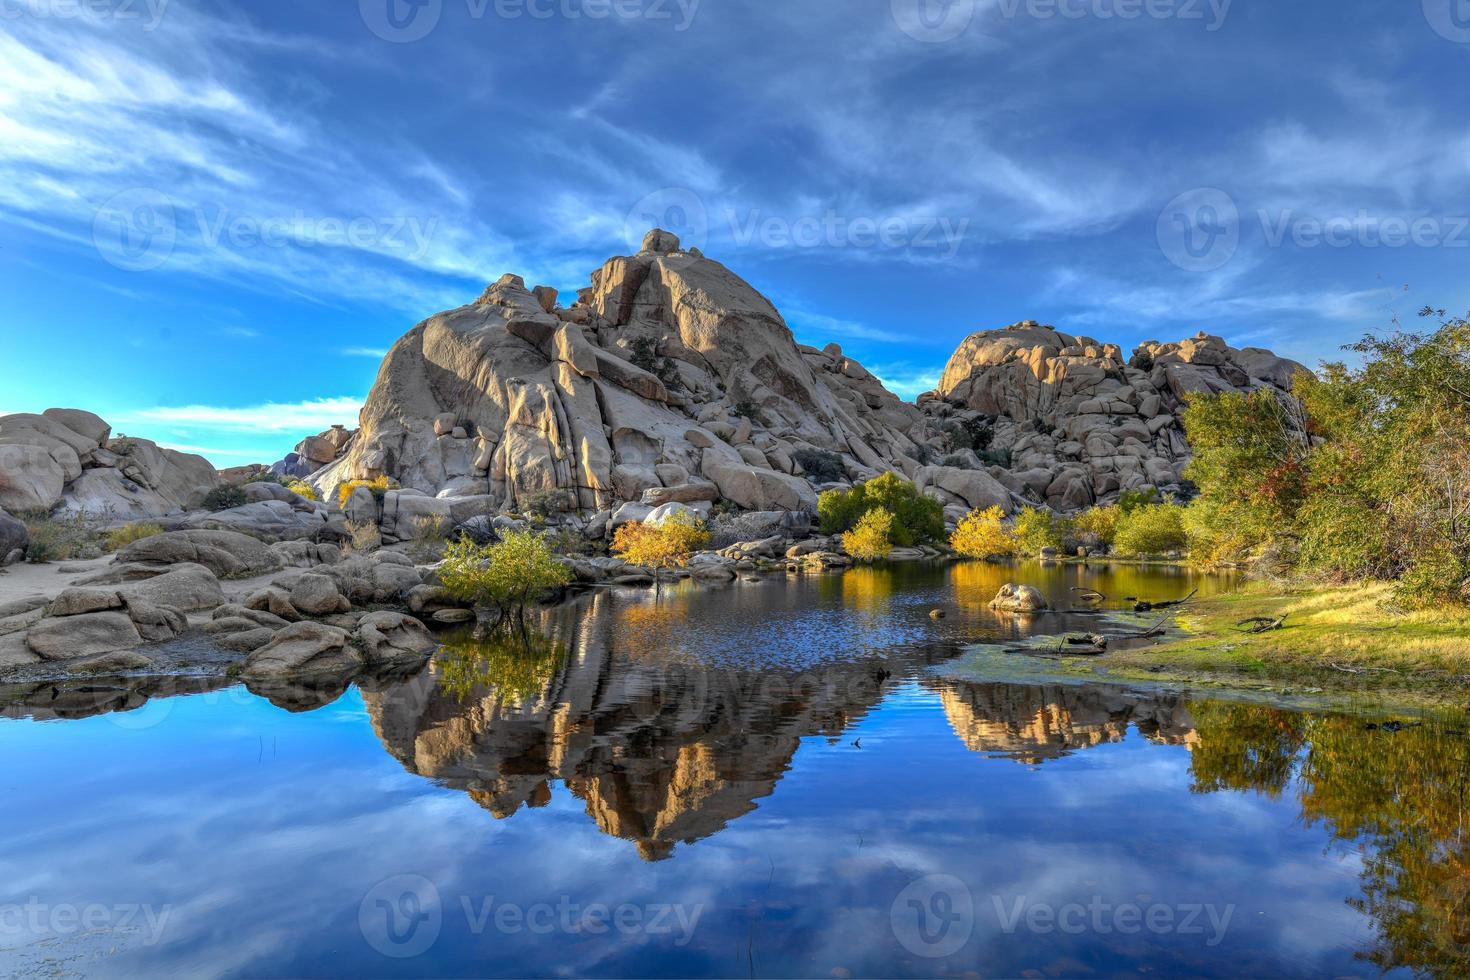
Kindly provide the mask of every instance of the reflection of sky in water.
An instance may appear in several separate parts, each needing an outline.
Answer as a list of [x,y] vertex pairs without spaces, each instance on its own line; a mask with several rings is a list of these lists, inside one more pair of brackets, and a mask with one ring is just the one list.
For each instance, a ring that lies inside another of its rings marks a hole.
[[[496,822],[465,795],[407,773],[383,752],[356,691],[318,712],[291,715],[235,691],[176,700],[157,726],[124,731],[105,717],[66,722],[0,724],[0,754],[10,803],[0,817],[0,871],[9,895],[61,902],[171,906],[161,945],[151,948],[117,940],[118,954],[93,958],[97,946],[74,939],[3,955],[17,969],[82,952],[87,958],[65,964],[84,974],[383,975],[750,974],[817,975],[934,974],[942,964],[910,956],[892,938],[888,906],[908,881],[929,872],[958,875],[975,895],[975,934],[948,967],[987,974],[1114,975],[1141,959],[1160,973],[1311,975],[1360,970],[1349,951],[1365,939],[1364,923],[1342,901],[1354,892],[1356,864],[1323,849],[1323,835],[1301,825],[1290,802],[1239,793],[1190,794],[1188,750],[1129,737],[1031,767],[970,752],[955,738],[934,691],[905,684],[838,742],[808,737],[773,794],[719,834],[646,864],[626,842],[600,833],[578,801],[557,785],[547,806]],[[1236,905],[1225,939],[1212,949],[1199,937],[1004,933],[996,904],[1085,901],[1095,894],[1105,900]],[[704,905],[693,939],[681,948],[665,937],[472,933],[461,898],[474,909],[491,896],[495,903],[578,902]],[[366,944],[358,929],[358,904],[378,881],[402,873],[422,875],[437,886],[443,905],[442,935],[427,953],[410,961],[384,959]]]

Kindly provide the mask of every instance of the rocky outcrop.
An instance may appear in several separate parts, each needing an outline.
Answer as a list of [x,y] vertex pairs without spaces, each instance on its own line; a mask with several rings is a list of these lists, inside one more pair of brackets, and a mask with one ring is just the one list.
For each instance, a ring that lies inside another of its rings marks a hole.
[[1144,342],[1126,361],[1119,347],[1030,322],[970,335],[949,360],[937,390],[919,400],[941,426],[973,436],[982,432],[980,448],[1004,463],[990,470],[1012,493],[1066,512],[1115,497],[1120,491],[1150,486],[1177,493],[1190,453],[1178,415],[1190,393],[1244,392],[1264,387],[1284,393],[1303,366],[1258,348],[1233,349],[1220,338],[1202,333],[1179,343]]
[[116,520],[157,517],[198,507],[209,490],[220,483],[216,469],[203,457],[162,448],[149,440],[110,436],[110,425],[94,414],[77,410],[52,408],[39,415],[24,413],[0,417],[0,507],[12,511],[55,511],[104,515]]
[[653,232],[637,255],[609,259],[570,307],[558,306],[545,286],[531,291],[518,276],[505,275],[472,304],[430,317],[394,345],[380,370],[345,456],[311,478],[328,492],[345,479],[387,476],[436,496],[489,495],[509,510],[549,491],[565,491],[580,509],[606,508],[656,490],[697,497],[699,485],[743,508],[813,510],[816,495],[798,460],[804,450],[834,455],[847,478],[862,478],[895,466],[912,472],[927,423],[916,407],[904,404],[835,346],[822,351],[798,346],[780,315],[765,297],[717,262],[681,248],[672,234]]

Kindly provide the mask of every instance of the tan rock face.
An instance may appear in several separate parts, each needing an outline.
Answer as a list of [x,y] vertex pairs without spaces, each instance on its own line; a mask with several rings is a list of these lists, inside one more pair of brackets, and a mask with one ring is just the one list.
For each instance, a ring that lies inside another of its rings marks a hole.
[[1258,348],[1233,349],[1220,338],[1204,334],[1178,343],[1144,342],[1126,362],[1118,346],[1067,334],[1030,321],[999,330],[971,334],[949,360],[936,393],[920,401],[940,420],[957,408],[985,416],[994,431],[990,450],[1007,450],[1011,463],[1001,480],[1010,490],[1042,500],[1059,510],[1074,510],[1126,490],[1146,486],[1177,487],[1190,453],[1179,418],[1186,397],[1195,392],[1244,392],[1264,387],[1284,393],[1303,366]]
[[702,476],[723,496],[746,508],[814,509],[816,493],[795,472],[794,454],[805,448],[836,453],[854,477],[868,476],[896,466],[914,469],[919,454],[911,430],[925,431],[924,414],[884,390],[861,366],[835,352],[800,347],[771,303],[725,267],[694,252],[682,251],[675,236],[655,230],[637,255],[612,258],[599,269],[572,309],[558,307],[550,290],[531,291],[518,276],[505,275],[471,305],[436,315],[415,327],[389,352],[361,415],[362,426],[342,459],[313,477],[327,490],[346,479],[389,475],[405,485],[439,495],[488,494],[512,507],[548,490],[570,490],[583,508],[605,507]]

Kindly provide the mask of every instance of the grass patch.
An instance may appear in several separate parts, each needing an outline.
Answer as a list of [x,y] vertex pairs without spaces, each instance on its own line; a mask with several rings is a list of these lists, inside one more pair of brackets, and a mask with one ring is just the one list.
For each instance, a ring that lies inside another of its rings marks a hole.
[[[1191,601],[1175,618],[1184,635],[1160,645],[1116,651],[1098,661],[1115,676],[1196,681],[1283,681],[1368,690],[1439,689],[1463,699],[1463,686],[1470,677],[1470,610],[1448,608],[1431,611],[1404,612],[1393,606],[1390,583],[1331,587],[1284,587],[1253,582],[1231,593]],[[1284,628],[1255,635],[1239,632],[1234,624],[1252,617],[1275,618],[1286,615]]]

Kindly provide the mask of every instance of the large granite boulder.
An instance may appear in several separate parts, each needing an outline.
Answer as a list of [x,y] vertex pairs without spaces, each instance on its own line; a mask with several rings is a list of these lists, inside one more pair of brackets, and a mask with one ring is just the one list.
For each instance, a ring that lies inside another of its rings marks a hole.
[[246,578],[271,572],[281,568],[282,561],[278,554],[260,540],[238,532],[223,530],[183,530],[159,534],[132,542],[119,551],[116,558],[117,562],[163,566],[187,563],[202,565],[220,579]]
[[0,417],[0,506],[12,510],[54,510],[124,520],[161,516],[198,506],[220,479],[213,466],[200,456],[165,449],[146,439],[110,438],[111,427],[97,415],[79,410],[52,408],[41,414],[21,413]]
[[[386,476],[438,498],[488,494],[505,509],[524,509],[539,493],[571,491],[581,509],[606,509],[663,488],[685,487],[696,473],[713,492],[745,508],[813,509],[816,495],[793,459],[803,449],[832,453],[858,476],[913,466],[919,453],[912,430],[925,434],[924,413],[903,403],[836,347],[821,351],[797,345],[782,318],[765,297],[717,262],[681,248],[673,235],[656,231],[638,254],[609,259],[570,309],[554,305],[554,291],[528,289],[519,276],[505,275],[472,304],[425,319],[394,346],[383,363],[346,454],[311,477],[328,493],[346,479]],[[401,515],[384,514],[397,528],[403,535]]]
[[29,543],[29,533],[25,524],[0,509],[0,565],[4,564],[8,556],[17,551],[24,552]]

